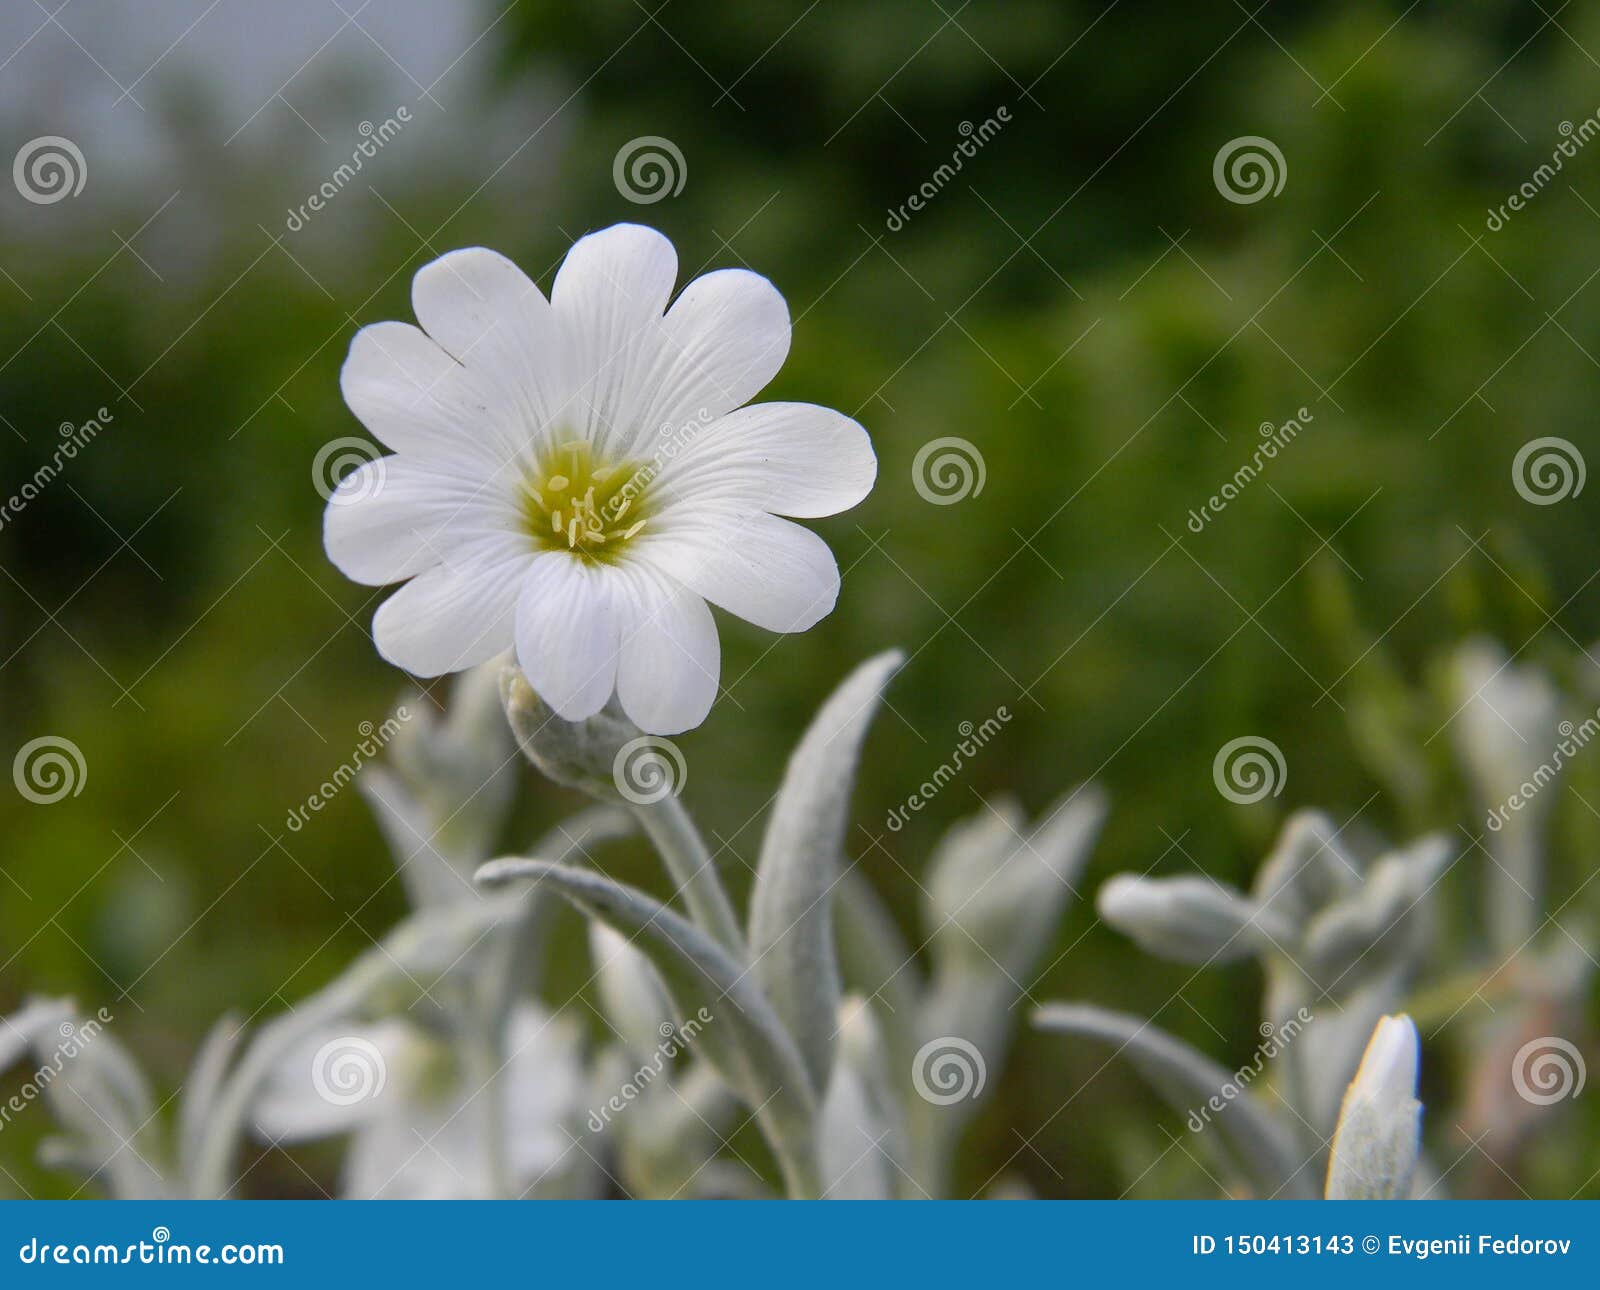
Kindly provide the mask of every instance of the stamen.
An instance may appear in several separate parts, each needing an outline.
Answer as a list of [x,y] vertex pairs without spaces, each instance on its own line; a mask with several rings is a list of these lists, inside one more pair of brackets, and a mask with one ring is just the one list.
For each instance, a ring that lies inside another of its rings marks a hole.
[[576,546],[578,527],[578,521],[575,515],[570,522],[567,531],[569,549]]
[[621,536],[625,539],[630,539],[640,531],[645,525],[645,520],[641,519],[628,528]]
[[563,491],[567,488],[570,481],[565,475],[557,474],[550,477],[547,482],[548,487],[555,492],[559,492]]

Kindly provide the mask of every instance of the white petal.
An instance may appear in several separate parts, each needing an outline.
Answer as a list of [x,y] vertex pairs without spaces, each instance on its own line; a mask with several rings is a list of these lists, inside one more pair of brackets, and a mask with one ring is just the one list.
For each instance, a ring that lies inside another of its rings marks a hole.
[[628,455],[655,456],[662,440],[682,433],[681,427],[702,428],[721,415],[748,402],[777,374],[789,350],[791,330],[786,302],[767,279],[743,269],[729,269],[706,274],[690,283],[667,312],[662,329],[662,367],[651,401]]
[[533,563],[534,556],[496,542],[486,548],[471,549],[448,564],[440,564],[416,576],[380,606],[373,619],[373,637],[379,653],[390,662],[418,676],[437,676],[475,666],[510,647],[518,593]]
[[574,722],[592,715],[605,705],[614,690],[617,672],[619,631],[610,571],[561,552],[550,552],[536,558],[525,579],[516,611],[515,638],[518,662],[536,692],[564,719]]
[[570,250],[555,280],[551,300],[572,369],[574,394],[567,415],[573,431],[605,449],[629,443],[646,414],[662,378],[663,314],[678,271],[672,244],[659,233],[639,225],[621,224],[580,239]]
[[679,521],[638,546],[640,557],[724,609],[766,630],[789,632],[806,630],[831,611],[838,597],[839,575],[832,553],[822,539],[804,527],[768,514],[708,510],[701,508],[692,519]]
[[627,716],[646,733],[668,735],[691,729],[705,720],[717,692],[721,653],[715,624],[702,596],[639,565],[617,572],[617,581],[628,597],[628,616],[623,625],[617,682],[617,694]]
[[685,447],[660,471],[656,484],[668,498],[730,504],[794,517],[828,516],[853,507],[865,498],[875,482],[877,463],[869,437],[859,423],[831,409],[805,403],[768,403],[742,408],[683,438]]
[[568,395],[560,334],[551,307],[538,287],[509,259],[485,248],[468,248],[444,255],[420,269],[413,280],[412,301],[419,322],[433,340],[475,375],[480,384],[516,409],[530,432],[546,427]]
[[268,1141],[298,1142],[346,1132],[383,1114],[384,1110],[403,1095],[399,1089],[410,1039],[405,1023],[385,1021],[364,1028],[347,1022],[330,1023],[307,1034],[287,1051],[265,1079],[250,1112],[257,1134]]
[[462,456],[499,465],[513,444],[527,437],[501,399],[490,392],[421,330],[406,323],[384,322],[362,328],[355,336],[341,373],[341,390],[348,406],[375,437],[397,452]]
[[518,517],[503,487],[454,461],[438,462],[418,457],[393,455],[366,464],[344,476],[324,513],[324,543],[329,558],[348,578],[370,585],[382,585],[407,578],[453,558],[466,544],[502,534],[515,541]]

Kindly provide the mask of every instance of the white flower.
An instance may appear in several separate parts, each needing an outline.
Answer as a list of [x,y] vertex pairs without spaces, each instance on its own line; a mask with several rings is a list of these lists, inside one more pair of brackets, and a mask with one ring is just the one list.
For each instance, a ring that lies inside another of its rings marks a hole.
[[865,430],[840,412],[800,402],[745,405],[777,373],[787,353],[791,327],[785,302],[768,280],[746,270],[719,270],[693,280],[667,309],[677,273],[676,253],[667,238],[644,226],[618,225],[577,241],[556,275],[550,299],[508,259],[481,247],[449,253],[417,272],[411,298],[421,328],[390,321],[360,330],[342,372],[343,397],[372,434],[395,452],[345,475],[326,508],[325,543],[330,558],[349,577],[372,586],[411,579],[376,611],[372,632],[381,655],[417,675],[434,676],[471,667],[511,648],[536,691],[568,721],[592,716],[615,694],[631,720],[648,733],[675,734],[704,720],[717,690],[720,646],[707,601],[770,631],[804,631],[832,609],[840,586],[836,562],[821,538],[784,518],[828,516],[860,503],[873,485],[877,464]]
[[1326,1195],[1330,1199],[1395,1199],[1409,1196],[1420,1151],[1420,1121],[1423,1108],[1416,1099],[1419,1059],[1418,1031],[1407,1014],[1382,1017],[1374,1030],[1357,1073],[1346,1092],[1332,1145]]

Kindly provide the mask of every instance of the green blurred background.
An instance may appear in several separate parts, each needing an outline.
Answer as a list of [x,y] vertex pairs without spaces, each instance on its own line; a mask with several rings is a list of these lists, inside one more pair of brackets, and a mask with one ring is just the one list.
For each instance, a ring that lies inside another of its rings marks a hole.
[[[1204,872],[1245,884],[1286,813],[1317,804],[1374,838],[1441,825],[1473,844],[1435,675],[1443,651],[1481,630],[1583,690],[1580,647],[1597,635],[1594,487],[1555,507],[1529,506],[1512,487],[1511,460],[1529,438],[1555,434],[1589,450],[1600,358],[1600,145],[1584,153],[1497,233],[1484,221],[1600,102],[1600,11],[1513,3],[901,3],[522,3],[371,8],[357,29],[323,6],[221,7],[147,71],[204,6],[88,5],[63,19],[97,64],[20,12],[1,27],[7,148],[47,132],[76,138],[90,173],[83,195],[39,207],[0,189],[0,472],[9,493],[51,456],[59,425],[111,411],[111,426],[0,532],[0,712],[6,757],[37,734],[69,736],[89,766],[82,794],[45,807],[0,793],[0,1013],[37,990],[104,1005],[164,1090],[175,1087],[207,1025],[225,1009],[276,1011],[327,980],[403,912],[390,861],[359,796],[349,792],[294,836],[282,822],[404,689],[365,633],[380,594],[348,583],[323,558],[312,460],[328,440],[363,432],[339,400],[337,370],[358,324],[409,315],[410,274],[445,249],[487,243],[547,282],[574,236],[636,218],[672,236],[685,274],[741,263],[774,279],[797,321],[791,359],[767,396],[822,402],[858,416],[877,444],[881,481],[863,507],[819,524],[846,571],[838,610],[807,635],[778,640],[721,615],[726,695],[686,748],[690,801],[741,896],[787,747],[834,682],[865,655],[898,644],[913,655],[874,734],[857,800],[852,852],[913,934],[918,875],[940,830],[1003,789],[1037,810],[1084,777],[1104,783],[1114,806],[1086,891],[1115,871]],[[974,1187],[1003,1167],[1046,1196],[1119,1195],[1166,1145],[1177,1120],[1099,1053],[1027,1035],[968,1142],[961,1174]],[[1080,998],[1147,1013],[1233,1067],[1254,1049],[1258,978],[1249,965],[1187,978],[1097,924],[1088,900],[1073,907],[1033,999]],[[1282,796],[1242,808],[1216,793],[1210,763],[1223,742],[1249,732],[1273,739],[1291,767]],[[986,461],[983,492],[951,507],[928,505],[911,485],[916,451],[940,435],[971,440]],[[1269,136],[1288,162],[1282,194],[1251,204],[1224,201],[1211,177],[1216,151],[1239,135]],[[670,138],[687,162],[682,192],[646,206],[625,200],[612,180],[617,150],[645,135]],[[1254,449],[1259,423],[1315,414],[1296,444],[1198,536],[1184,522]],[[895,835],[883,817],[1000,704],[1016,716],[960,780]],[[415,122],[300,232],[284,222],[362,137],[403,103]],[[1552,905],[1581,889],[1600,843],[1600,819],[1563,793]],[[29,1159],[46,1117],[39,1108],[0,1135],[0,1186],[38,1195],[72,1190]],[[898,232],[885,221],[999,107],[1011,120]],[[1590,1152],[1550,1151],[1522,1184],[1538,1195],[1598,1194]],[[1455,952],[1473,956],[1475,867],[1458,865],[1442,890]],[[579,803],[529,774],[511,848]],[[1174,1152],[1132,1194],[1208,1194],[1207,1178]],[[83,96],[31,92],[45,45],[71,64]],[[310,1192],[297,1166],[268,1160],[249,1182],[263,1194]],[[647,855],[620,848],[613,872],[661,891]],[[1429,1086],[1451,1089],[1449,1035],[1429,1055]],[[1575,765],[1574,786],[1600,805],[1600,758]],[[1429,1125],[1447,1161],[1467,1145],[1449,1123]],[[1571,1112],[1596,1137],[1595,1098]]]

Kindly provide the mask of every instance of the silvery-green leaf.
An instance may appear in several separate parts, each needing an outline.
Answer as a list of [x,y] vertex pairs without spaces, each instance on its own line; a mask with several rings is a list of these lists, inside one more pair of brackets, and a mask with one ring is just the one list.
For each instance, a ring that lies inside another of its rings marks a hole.
[[729,953],[700,929],[650,897],[595,873],[534,860],[502,859],[482,867],[478,880],[490,885],[520,881],[546,884],[584,911],[634,940],[653,962],[679,1016],[698,1015],[702,1007],[711,1015],[695,1045],[767,1125],[792,1189],[809,1192],[817,1188],[813,1133],[817,1099],[796,1044],[748,974]]
[[1285,824],[1272,853],[1259,870],[1251,894],[1258,905],[1297,926],[1329,904],[1355,891],[1360,886],[1361,868],[1338,842],[1338,826],[1322,812],[1306,810],[1294,813]]
[[1106,922],[1124,932],[1150,953],[1179,962],[1207,965],[1234,961],[1293,939],[1293,925],[1272,911],[1264,910],[1238,892],[1212,880],[1196,876],[1153,879],[1124,873],[1105,882],[1097,896],[1097,909]]
[[1087,858],[1107,808],[1102,791],[1087,783],[1066,794],[1033,825],[1019,828],[1004,805],[985,804],[985,816],[958,828],[942,864],[944,883],[937,905],[930,901],[929,915],[936,920],[929,933],[939,973],[964,970],[1026,979],[1050,940]]
[[1043,1007],[1034,1014],[1035,1024],[1045,1029],[1090,1037],[1115,1047],[1115,1055],[1125,1056],[1172,1107],[1187,1116],[1189,1130],[1198,1132],[1214,1124],[1229,1149],[1228,1153],[1263,1198],[1308,1198],[1315,1194],[1302,1173],[1302,1154],[1296,1150],[1292,1130],[1241,1085],[1238,1076],[1152,1024],[1137,1017],[1087,1005],[1056,1004]]
[[1333,1142],[1326,1189],[1328,1199],[1399,1199],[1409,1197],[1420,1149],[1421,1106],[1415,1096],[1420,1046],[1415,1027],[1408,1016],[1384,1016],[1374,1031],[1358,1071],[1343,1100],[1338,1127]]
[[851,997],[840,1003],[840,1051],[821,1110],[819,1125],[820,1153],[825,1197],[832,1199],[889,1199],[895,1194],[897,1180],[902,1174],[904,1153],[902,1116],[885,1065],[888,1055],[872,1009],[862,999]]
[[1381,948],[1382,960],[1405,955],[1415,948],[1406,932],[1421,921],[1423,899],[1454,853],[1449,840],[1441,836],[1427,837],[1401,852],[1386,856],[1372,867],[1359,890],[1311,917],[1304,929],[1301,953],[1296,956],[1322,989],[1337,992],[1342,984],[1348,990],[1349,977],[1367,967],[1374,971],[1383,966],[1378,952],[1380,940],[1389,936]]
[[[471,867],[460,868],[447,857],[435,834],[436,818],[400,777],[382,765],[370,765],[357,780],[357,787],[367,802],[388,845],[413,908],[421,909],[474,895],[470,878]],[[483,856],[473,856],[471,863],[479,862]]]
[[588,925],[589,944],[598,990],[607,1019],[633,1057],[653,1053],[672,1032],[674,1021],[671,1006],[649,959],[631,941],[604,922],[593,920]]
[[798,1043],[815,1089],[825,1089],[831,1069],[841,987],[833,938],[832,909],[860,748],[888,680],[904,659],[900,651],[890,651],[860,664],[823,705],[792,754],[765,833],[751,904],[749,930],[751,963],[763,991]]
[[244,1022],[238,1014],[227,1013],[216,1022],[201,1045],[182,1089],[178,1120],[178,1158],[182,1175],[187,1179],[192,1177],[198,1149],[222,1082],[244,1032]]

